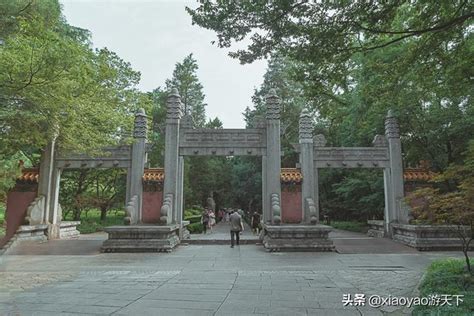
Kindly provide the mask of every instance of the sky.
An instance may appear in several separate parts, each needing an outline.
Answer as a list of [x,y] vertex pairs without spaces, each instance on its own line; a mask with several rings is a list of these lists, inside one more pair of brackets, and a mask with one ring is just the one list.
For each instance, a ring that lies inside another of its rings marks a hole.
[[[247,106],[252,107],[251,97],[255,89],[262,83],[267,64],[264,59],[249,65],[241,65],[238,61],[227,56],[229,50],[219,48],[210,42],[217,39],[214,32],[191,24],[191,18],[185,11],[185,6],[197,7],[196,1],[168,0],[60,0],[63,6],[63,12],[69,24],[91,30],[93,46],[97,48],[105,47],[115,52],[124,60],[130,63],[133,69],[141,72],[141,81],[138,88],[143,91],[150,91],[159,86],[164,87],[166,79],[171,77],[176,62],[180,62],[191,52],[198,63],[198,77],[204,88],[207,117],[217,117],[223,122],[225,128],[241,128],[245,126],[242,113]],[[242,44],[229,49],[243,48]]]

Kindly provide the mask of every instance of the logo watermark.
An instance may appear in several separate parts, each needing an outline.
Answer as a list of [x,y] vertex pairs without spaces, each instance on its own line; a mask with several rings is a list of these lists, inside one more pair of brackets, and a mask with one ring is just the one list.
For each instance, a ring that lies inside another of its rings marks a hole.
[[377,295],[355,294],[343,294],[342,302],[344,306],[368,306],[376,308],[386,306],[405,306],[409,308],[416,306],[459,306],[463,301],[463,295],[434,294],[424,297],[399,297],[390,295],[386,296]]

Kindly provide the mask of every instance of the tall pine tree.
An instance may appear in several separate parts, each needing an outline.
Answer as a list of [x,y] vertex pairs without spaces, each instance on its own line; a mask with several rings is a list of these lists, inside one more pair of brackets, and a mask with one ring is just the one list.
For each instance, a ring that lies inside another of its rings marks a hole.
[[173,88],[177,88],[180,94],[182,103],[183,103],[184,113],[192,116],[196,127],[203,127],[206,122],[205,105],[204,100],[205,96],[202,90],[203,87],[198,78],[196,72],[198,69],[197,61],[193,57],[192,53],[187,56],[184,59],[181,63],[176,63],[175,70],[173,71],[173,75],[171,79],[166,80],[166,87],[169,92]]

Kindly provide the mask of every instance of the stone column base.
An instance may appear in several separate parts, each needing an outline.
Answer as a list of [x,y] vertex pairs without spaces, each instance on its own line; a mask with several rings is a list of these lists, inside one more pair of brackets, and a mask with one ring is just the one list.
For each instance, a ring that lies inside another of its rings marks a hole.
[[149,225],[136,225],[132,226],[115,226],[107,227],[104,229],[108,234],[108,239],[103,244],[101,248],[101,252],[169,252],[179,244],[179,225],[155,226]]
[[[457,228],[456,226],[442,225],[421,225],[399,224],[391,224],[393,235],[393,240],[414,248],[420,251],[424,251],[461,250],[462,244],[460,239],[456,232]],[[470,231],[469,227],[465,227],[467,235],[470,235]],[[471,243],[470,250],[474,250],[474,244]]]
[[62,221],[60,224],[60,239],[75,239],[79,238],[80,234],[80,233],[77,229],[77,224],[78,226],[81,222],[79,221]]
[[331,230],[331,227],[323,225],[306,225],[302,224],[290,225],[281,225],[277,226],[264,224],[262,234],[262,242],[265,249],[269,251],[333,251],[334,249],[333,241],[329,239],[328,235]]
[[369,226],[369,231],[368,229],[367,235],[370,237],[383,238],[387,236],[387,234],[385,231],[384,225],[384,221],[382,220],[368,220],[367,222]]

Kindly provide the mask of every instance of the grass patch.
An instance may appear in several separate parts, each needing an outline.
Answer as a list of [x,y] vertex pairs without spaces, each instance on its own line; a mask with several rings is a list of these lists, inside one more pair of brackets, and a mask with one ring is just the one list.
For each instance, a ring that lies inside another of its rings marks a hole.
[[366,222],[345,221],[332,221],[330,224],[331,227],[338,229],[350,231],[363,233],[367,233],[368,229],[368,226]]
[[[88,234],[103,231],[104,227],[118,225],[123,225],[124,221],[125,211],[121,210],[116,211],[114,210],[108,212],[105,220],[103,221],[100,220],[100,210],[91,210],[87,212],[82,212],[80,220],[81,224],[77,226],[77,228],[81,234]],[[71,212],[67,217],[63,218],[64,221],[73,221]]]
[[452,306],[447,305],[441,306],[416,306],[413,311],[413,315],[474,315],[474,277],[467,272],[464,259],[442,259],[433,262],[428,268],[424,279],[420,287],[420,297],[427,297],[436,294],[459,295],[463,295],[463,302],[456,306],[454,301]]

